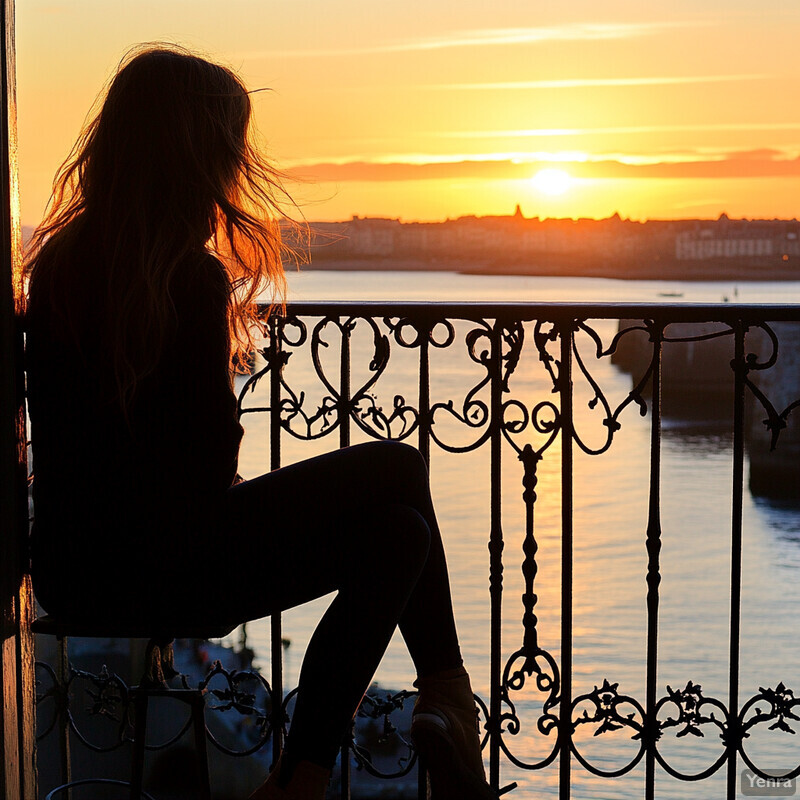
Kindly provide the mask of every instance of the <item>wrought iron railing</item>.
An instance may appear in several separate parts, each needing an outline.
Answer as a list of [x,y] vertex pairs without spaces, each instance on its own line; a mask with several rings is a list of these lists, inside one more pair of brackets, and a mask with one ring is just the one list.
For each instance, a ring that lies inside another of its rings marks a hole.
[[[798,306],[577,304],[300,303],[269,319],[263,347],[240,391],[240,412],[245,422],[265,415],[270,469],[281,467],[287,440],[323,440],[344,447],[357,438],[406,440],[416,445],[429,463],[434,450],[456,453],[486,451],[490,489],[488,514],[489,690],[479,703],[490,783],[501,789],[506,767],[529,773],[554,770],[553,793],[570,798],[574,776],[582,772],[609,780],[641,770],[644,797],[655,798],[658,775],[695,783],[724,775],[726,798],[736,797],[743,767],[767,781],[790,780],[800,773],[800,755],[778,774],[749,755],[746,741],[758,730],[777,737],[794,731],[800,702],[782,681],[754,690],[741,685],[743,517],[746,445],[750,403],[768,439],[795,454],[798,434],[789,423],[800,401],[792,370],[782,373],[794,397],[778,404],[774,386],[762,378],[793,358],[793,325],[800,322]],[[684,395],[700,382],[713,390],[732,430],[731,461],[730,557],[727,695],[706,695],[690,674],[683,689],[659,686],[659,611],[661,600],[661,505],[662,421],[666,396]],[[574,455],[600,455],[612,447],[629,406],[648,416],[650,445],[642,597],[646,612],[646,660],[640,696],[624,693],[613,677],[600,678],[592,691],[575,691],[573,668]],[[264,677],[214,667],[208,680],[210,704],[255,720],[247,745],[231,747],[209,734],[219,750],[242,755],[266,749],[278,755],[294,695],[284,685],[281,616],[271,618],[271,675]],[[560,505],[559,609],[545,609],[560,619],[558,641],[544,641],[539,620],[540,544],[536,522],[537,484],[544,463],[558,462]],[[341,796],[349,799],[351,766],[388,779],[411,774],[417,762],[399,718],[413,700],[414,691],[368,696],[360,713],[381,723],[383,739],[395,738],[401,750],[394,769],[382,770],[356,735],[343,745]],[[524,515],[522,542],[522,626],[509,645],[504,630],[504,570],[513,556],[504,553],[503,465],[517,458]],[[116,676],[89,676],[73,671],[66,679],[93,681],[97,712],[117,718],[120,743],[129,737],[124,710],[111,714],[109,703],[124,708],[126,689]],[[683,769],[664,752],[665,739],[687,737],[717,740],[718,752],[705,766]],[[596,737],[624,735],[634,745],[632,754],[613,766],[586,754],[581,736],[587,730]],[[439,355],[455,351],[468,363],[472,376],[457,396],[440,394]],[[615,403],[595,376],[595,365],[614,359],[631,373],[630,390]],[[381,380],[399,353],[414,360],[415,383],[384,397]],[[515,395],[515,375],[535,367],[546,380],[547,396]],[[64,681],[41,667],[50,689],[41,696],[60,697],[61,716],[72,726]],[[286,367],[303,352],[309,364],[305,377],[314,391],[293,386]],[[602,434],[586,436],[577,407],[589,407]],[[687,372],[686,350],[697,364],[696,348],[707,348],[698,372]],[[684,381],[675,384],[674,369],[661,368],[678,354]],[[517,702],[525,689],[537,693],[537,708]],[[541,747],[535,756],[518,748],[535,735]],[[414,790],[424,797],[423,775]]]

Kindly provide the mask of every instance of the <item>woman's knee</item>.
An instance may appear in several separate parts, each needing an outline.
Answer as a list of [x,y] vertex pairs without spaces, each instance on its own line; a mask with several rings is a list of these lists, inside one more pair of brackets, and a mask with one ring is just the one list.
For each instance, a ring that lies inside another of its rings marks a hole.
[[420,452],[414,447],[403,442],[383,440],[353,446],[350,450],[353,456],[361,461],[373,477],[384,475],[399,487],[410,483],[414,484],[420,482],[427,484],[428,471],[427,466]]
[[431,531],[424,517],[413,507],[401,505],[388,507],[387,512],[393,519],[393,526],[403,554],[408,558],[412,558],[420,567],[426,562],[431,542]]
[[411,468],[425,468],[425,463],[419,450],[413,446],[403,441],[386,440],[369,443],[387,452],[387,457],[401,463],[407,464]]
[[431,540],[431,531],[423,516],[413,507],[401,504],[384,504],[364,509],[364,518],[360,526],[364,539],[360,544],[374,559],[378,559],[385,565],[396,563],[406,569],[417,567],[421,569],[427,558]]

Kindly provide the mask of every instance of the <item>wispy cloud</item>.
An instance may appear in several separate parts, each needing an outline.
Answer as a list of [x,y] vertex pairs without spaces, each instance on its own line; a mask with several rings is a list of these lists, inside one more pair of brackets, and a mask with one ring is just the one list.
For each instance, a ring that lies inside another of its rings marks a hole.
[[[559,163],[575,178],[707,178],[716,179],[737,178],[800,177],[800,159],[772,150],[756,150],[744,152],[721,154],[717,157],[654,160],[650,161],[603,156],[592,159],[566,160]],[[304,179],[323,182],[357,182],[453,179],[509,180],[529,178],[540,167],[553,164],[552,160],[529,160],[482,158],[476,156],[462,161],[434,160],[425,163],[356,161],[341,163],[317,163],[293,168],[288,171]]]
[[624,78],[585,78],[521,81],[441,84],[427,85],[419,88],[438,90],[488,90],[492,91],[509,90],[555,89],[609,87],[624,87],[699,84],[764,80],[772,77],[766,74],[732,74],[730,75],[630,77]]
[[362,46],[249,52],[239,53],[238,58],[253,59],[269,57],[297,58],[440,50],[451,48],[499,46],[526,44],[541,44],[553,42],[615,40],[653,35],[668,29],[708,24],[694,21],[690,23],[672,22],[632,23],[577,23],[553,26],[508,28],[456,31],[432,37]]
[[484,139],[575,136],[611,134],[617,135],[677,132],[755,131],[785,131],[800,130],[800,122],[791,122],[755,123],[717,123],[701,124],[624,126],[581,128],[548,128],[501,130],[432,132],[430,135],[437,138],[460,139]]

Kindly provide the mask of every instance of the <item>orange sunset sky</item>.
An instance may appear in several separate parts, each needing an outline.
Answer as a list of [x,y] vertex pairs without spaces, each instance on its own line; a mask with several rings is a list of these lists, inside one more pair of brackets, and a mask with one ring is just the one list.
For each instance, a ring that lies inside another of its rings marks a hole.
[[308,220],[339,220],[353,215],[398,217],[404,220],[436,220],[467,214],[510,214],[518,203],[526,216],[606,217],[616,212],[635,218],[734,217],[800,217],[800,7],[798,0],[668,0],[561,0],[425,0],[225,0],[69,0],[19,0],[16,6],[20,177],[23,224],[35,224],[42,216],[54,172],[68,152],[93,101],[128,46],[141,41],[166,40],[196,48],[239,70],[250,88],[271,87],[254,96],[257,124],[266,146],[278,165],[305,179],[292,189]]

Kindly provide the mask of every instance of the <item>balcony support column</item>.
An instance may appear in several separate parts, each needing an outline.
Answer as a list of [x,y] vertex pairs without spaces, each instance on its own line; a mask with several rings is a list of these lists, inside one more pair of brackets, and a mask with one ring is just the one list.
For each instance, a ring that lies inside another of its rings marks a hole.
[[3,0],[0,4],[3,44],[0,60],[0,76],[3,112],[0,116],[0,362],[2,369],[0,384],[0,601],[2,605],[0,649],[0,681],[2,685],[2,703],[0,707],[0,748],[5,756],[0,761],[0,795],[8,800],[29,800],[36,797],[33,654],[30,620],[32,613],[32,597],[27,560],[28,525],[26,435],[23,407],[22,332],[19,321],[24,310],[16,148],[16,108],[14,14],[14,0]]

